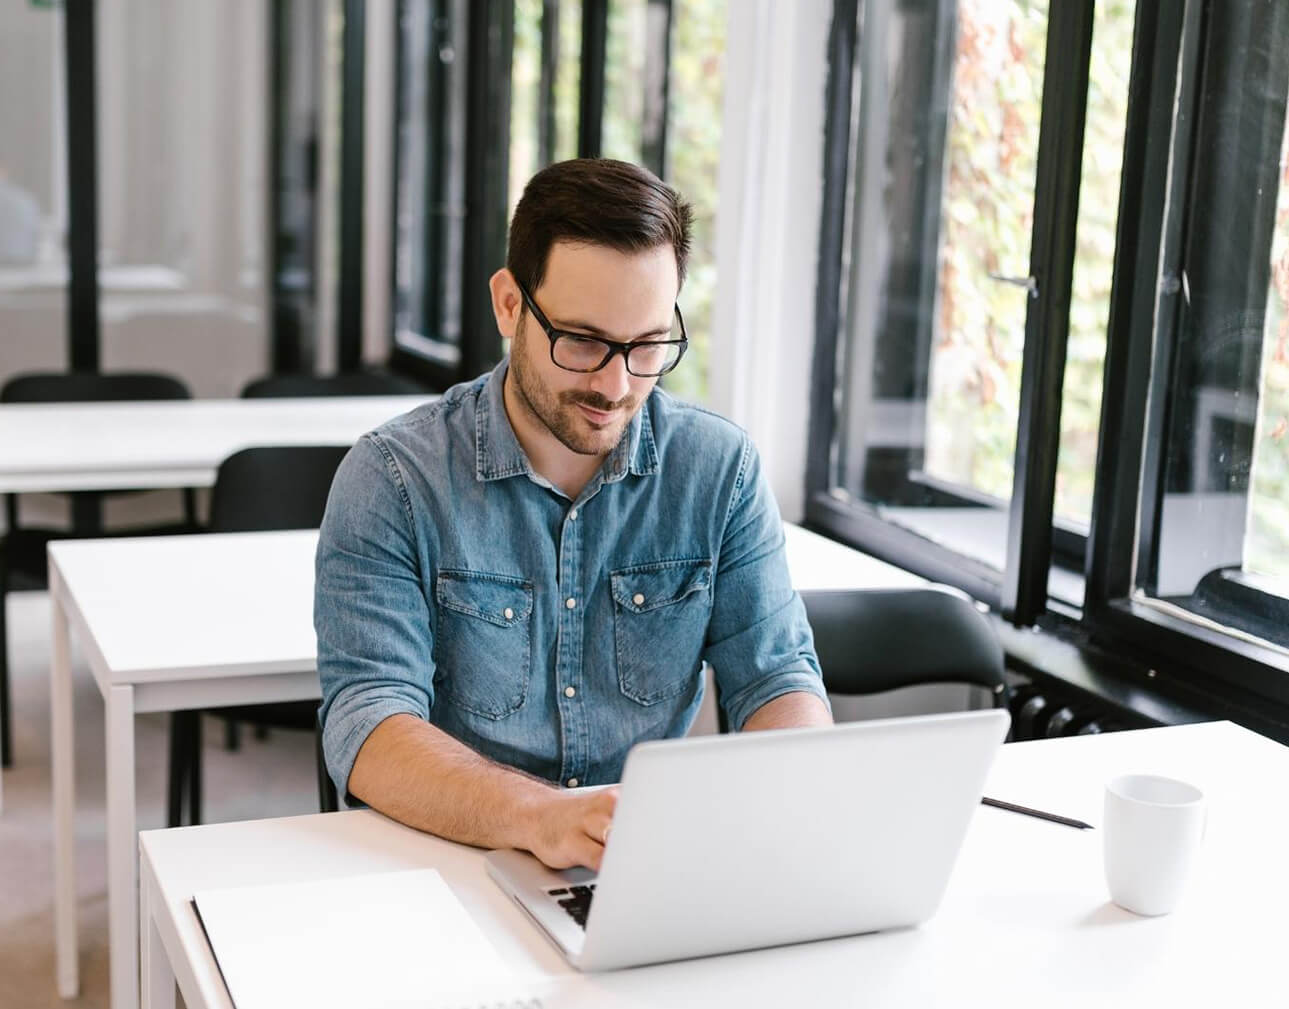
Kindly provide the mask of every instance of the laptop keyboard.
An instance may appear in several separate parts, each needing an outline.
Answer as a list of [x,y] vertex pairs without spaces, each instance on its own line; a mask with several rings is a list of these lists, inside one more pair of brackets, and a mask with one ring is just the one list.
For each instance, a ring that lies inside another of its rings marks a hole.
[[595,887],[595,883],[589,884],[548,890],[547,892],[573,919],[579,927],[585,929]]

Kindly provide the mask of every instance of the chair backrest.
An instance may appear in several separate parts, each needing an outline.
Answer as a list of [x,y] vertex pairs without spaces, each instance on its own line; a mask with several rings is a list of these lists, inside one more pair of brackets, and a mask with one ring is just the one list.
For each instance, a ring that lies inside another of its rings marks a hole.
[[335,472],[348,450],[348,446],[282,446],[244,449],[225,459],[218,469],[211,499],[210,529],[216,532],[237,532],[316,528],[321,524],[329,491]]
[[827,691],[842,695],[869,694],[918,684],[945,683],[969,683],[990,690],[998,707],[1006,703],[1003,650],[994,629],[970,600],[945,589],[931,587],[914,589],[807,591],[802,593]]
[[0,386],[0,402],[11,403],[79,402],[149,400],[182,400],[191,398],[191,392],[180,379],[160,373],[122,372],[101,374],[81,373],[28,373],[15,376]]
[[241,392],[243,398],[276,398],[322,396],[420,395],[428,393],[426,388],[413,380],[391,374],[356,372],[331,376],[285,375],[268,376],[248,383]]

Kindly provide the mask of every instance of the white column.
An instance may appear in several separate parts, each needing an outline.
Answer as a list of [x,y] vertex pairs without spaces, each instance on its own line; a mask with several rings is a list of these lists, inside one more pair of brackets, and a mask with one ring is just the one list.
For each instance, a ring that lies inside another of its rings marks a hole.
[[718,270],[710,393],[711,406],[748,430],[758,448],[785,519],[793,522],[803,515],[809,389],[814,347],[814,309],[822,190],[824,105],[828,69],[826,44],[833,10],[830,0],[748,0],[729,6],[716,248]]

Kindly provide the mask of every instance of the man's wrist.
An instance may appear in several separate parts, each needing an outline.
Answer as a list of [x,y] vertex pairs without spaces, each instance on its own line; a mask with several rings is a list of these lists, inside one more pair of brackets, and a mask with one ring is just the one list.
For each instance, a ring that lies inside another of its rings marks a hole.
[[531,850],[533,839],[538,831],[540,820],[552,797],[558,792],[553,786],[518,772],[510,774],[513,780],[507,783],[501,835],[504,847]]

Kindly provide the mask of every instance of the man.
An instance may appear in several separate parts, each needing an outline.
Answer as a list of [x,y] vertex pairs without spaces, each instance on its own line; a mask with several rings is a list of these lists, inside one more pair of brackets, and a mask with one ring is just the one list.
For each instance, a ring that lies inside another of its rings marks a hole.
[[507,262],[489,281],[497,323],[512,352],[493,371],[370,433],[346,456],[333,485],[319,540],[315,609],[327,767],[341,791],[411,826],[469,844],[527,849],[551,867],[600,866],[617,790],[584,788],[617,782],[629,747],[641,740],[684,735],[703,698],[703,660],[711,664],[731,727],[744,730],[828,724],[831,720],[802,603],[789,584],[780,518],[746,433],[709,412],[680,403],[656,388],[658,377],[678,364],[687,343],[677,299],[688,255],[691,211],[670,188],[642,169],[621,162],[585,159],[551,165],[529,181],[512,221]]

